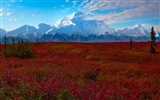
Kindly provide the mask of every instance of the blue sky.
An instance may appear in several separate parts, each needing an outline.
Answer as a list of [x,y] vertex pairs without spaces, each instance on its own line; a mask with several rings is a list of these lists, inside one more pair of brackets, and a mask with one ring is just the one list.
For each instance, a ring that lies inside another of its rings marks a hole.
[[9,31],[19,27],[23,25],[28,24],[34,26],[36,26],[41,23],[45,23],[47,24],[54,25],[56,22],[58,20],[75,12],[80,11],[87,13],[94,15],[92,16],[97,20],[101,20],[108,24],[112,27],[115,28],[132,27],[138,24],[157,26],[160,26],[160,1],[158,0],[0,0],[0,23],[1,23],[0,27]]

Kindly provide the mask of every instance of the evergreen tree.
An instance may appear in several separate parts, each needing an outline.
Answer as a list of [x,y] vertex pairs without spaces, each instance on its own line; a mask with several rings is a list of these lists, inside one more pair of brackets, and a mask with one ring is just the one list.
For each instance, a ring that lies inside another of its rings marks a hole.
[[25,58],[25,49],[23,39],[21,41],[21,57],[22,59]]
[[27,58],[33,58],[34,56],[33,48],[32,47],[30,43],[28,42],[29,43],[23,42],[23,40],[19,41],[18,40],[18,44],[15,43],[15,39],[13,37],[12,40],[12,44],[8,44],[7,46],[8,41],[7,43],[7,38],[5,35],[4,40],[4,57],[18,57],[22,59]]
[[12,44],[15,44],[15,39],[16,38],[12,37]]
[[28,43],[27,43],[26,56],[28,58],[33,58],[34,56],[33,50],[32,46]]
[[130,48],[132,48],[132,42],[133,44],[132,38],[130,38]]
[[156,36],[155,38],[156,33],[154,31],[154,27],[151,28],[151,34],[150,32],[151,38],[150,51],[150,53],[154,54],[156,51],[155,49],[156,45]]
[[37,44],[39,42],[39,38],[37,38]]
[[11,47],[12,51],[11,49],[12,55],[13,56],[15,56],[15,40],[13,36],[12,38],[12,43]]
[[7,57],[7,38],[5,34],[4,39],[4,51],[3,54],[4,52],[4,57]]

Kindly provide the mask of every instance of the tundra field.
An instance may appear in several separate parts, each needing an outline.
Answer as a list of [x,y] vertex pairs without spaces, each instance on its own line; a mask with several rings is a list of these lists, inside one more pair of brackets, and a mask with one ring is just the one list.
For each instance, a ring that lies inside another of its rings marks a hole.
[[6,58],[3,57],[3,47],[4,46],[0,45],[0,100],[74,100],[127,100],[132,100],[147,99],[160,100],[160,43],[157,43],[156,54],[149,54],[150,42],[133,42],[132,48],[130,48],[130,44],[126,42],[114,42],[112,43],[31,43],[34,49],[34,58],[25,59],[15,58],[14,57]]

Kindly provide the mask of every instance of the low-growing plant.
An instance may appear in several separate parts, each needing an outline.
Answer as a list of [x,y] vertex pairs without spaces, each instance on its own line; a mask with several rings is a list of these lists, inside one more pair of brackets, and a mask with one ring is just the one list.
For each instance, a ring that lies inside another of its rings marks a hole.
[[89,80],[96,81],[98,76],[100,72],[100,69],[93,69],[89,71],[87,71],[84,75],[84,77]]

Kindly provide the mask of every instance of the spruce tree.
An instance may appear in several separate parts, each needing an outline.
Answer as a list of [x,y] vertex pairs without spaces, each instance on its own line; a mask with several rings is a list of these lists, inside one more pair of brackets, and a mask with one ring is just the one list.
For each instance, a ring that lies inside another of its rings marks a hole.
[[4,57],[7,57],[7,38],[5,34],[4,39],[4,51],[3,54],[4,52]]
[[15,40],[13,36],[12,38],[11,51],[13,53],[11,53],[14,58],[15,54]]
[[156,33],[154,31],[154,27],[151,28],[151,34],[150,32],[151,38],[150,51],[150,53],[154,54],[156,51],[155,49],[156,45],[156,35],[155,37]]
[[15,44],[15,39],[16,38],[12,37],[12,44]]
[[25,49],[23,39],[21,41],[21,57],[22,59],[25,58]]
[[37,44],[39,42],[39,38],[37,38]]
[[130,38],[130,48],[132,48],[132,42],[133,44],[132,38]]

